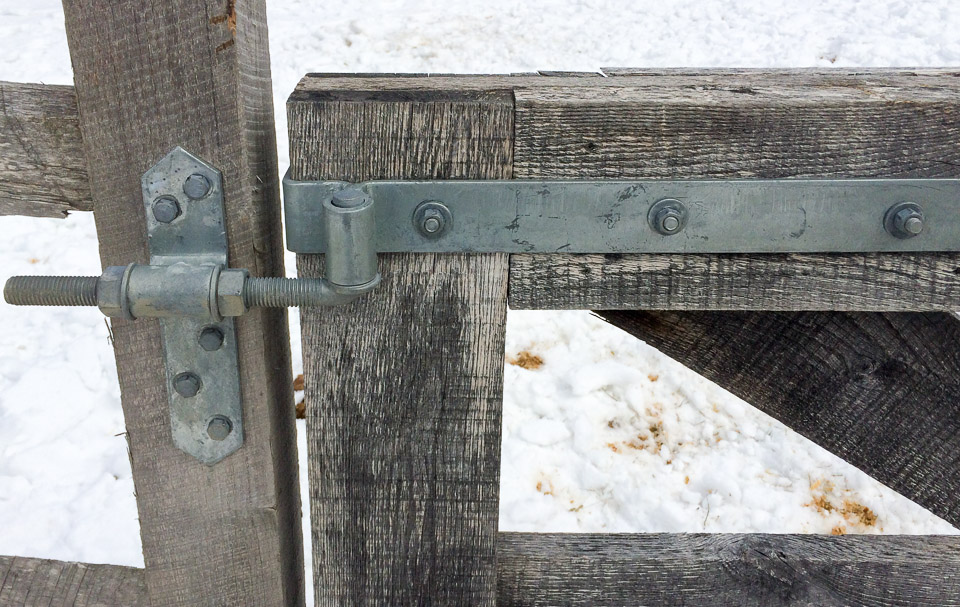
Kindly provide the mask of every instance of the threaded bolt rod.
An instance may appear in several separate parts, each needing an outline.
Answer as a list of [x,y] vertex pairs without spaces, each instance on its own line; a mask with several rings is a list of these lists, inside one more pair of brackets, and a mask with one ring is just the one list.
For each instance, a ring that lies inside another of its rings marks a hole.
[[5,301],[13,305],[60,306],[97,306],[97,285],[100,277],[78,276],[13,276],[6,282],[3,293]]
[[255,307],[289,307],[331,305],[331,303],[345,303],[355,299],[359,295],[342,295],[333,291],[326,280],[312,279],[272,277],[250,277],[245,282],[243,295],[245,305],[250,308]]

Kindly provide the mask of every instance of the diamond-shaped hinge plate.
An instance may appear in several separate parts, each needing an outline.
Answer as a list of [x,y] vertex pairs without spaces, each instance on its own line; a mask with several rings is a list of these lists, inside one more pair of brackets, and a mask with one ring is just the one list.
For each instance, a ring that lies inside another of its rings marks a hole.
[[[176,446],[205,464],[212,465],[239,449],[243,442],[242,408],[234,318],[221,319],[180,317],[161,319],[169,407],[173,440]],[[151,265],[169,265],[181,263],[227,267],[227,243],[224,222],[222,177],[219,171],[178,146],[144,174],[141,181],[146,217]]]

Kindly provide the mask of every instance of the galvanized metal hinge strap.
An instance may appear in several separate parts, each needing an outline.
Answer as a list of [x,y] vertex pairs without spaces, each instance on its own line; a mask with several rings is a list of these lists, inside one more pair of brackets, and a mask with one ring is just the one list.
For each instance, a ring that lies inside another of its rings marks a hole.
[[960,179],[928,179],[642,180],[377,181],[361,183],[295,181],[287,177],[283,180],[288,249],[300,253],[325,253],[333,251],[323,211],[325,202],[343,188],[362,191],[373,199],[376,217],[375,249],[379,252],[636,253],[748,253],[960,251]]

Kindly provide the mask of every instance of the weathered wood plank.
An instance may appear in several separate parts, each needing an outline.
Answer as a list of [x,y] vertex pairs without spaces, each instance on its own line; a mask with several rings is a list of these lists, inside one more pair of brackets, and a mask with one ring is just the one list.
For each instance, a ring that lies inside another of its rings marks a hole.
[[[105,3],[88,0],[64,0],[64,11],[104,266],[147,261],[145,224],[140,191],[140,174],[178,144],[216,166],[224,173],[226,221],[231,266],[247,268],[255,275],[283,275],[279,192],[264,1],[173,0],[148,6],[129,0]],[[303,568],[293,400],[286,312],[257,310],[237,322],[246,443],[237,453],[208,468],[175,447],[171,438],[159,325],[156,321],[113,322],[113,334],[141,526],[148,591],[156,605],[295,605],[303,603]]]
[[137,607],[149,605],[142,569],[112,565],[85,564],[24,557],[0,556],[0,605],[8,606],[47,607]]
[[87,211],[93,209],[78,119],[77,106],[73,87],[35,84],[21,84],[0,81],[0,215],[25,215],[41,217],[65,217],[69,211],[80,210]]
[[694,313],[607,311],[599,313],[604,319],[638,337],[720,385],[954,525],[960,525],[960,383],[960,323],[950,314],[888,313]]
[[511,255],[510,306],[515,309],[608,309],[715,310],[827,310],[916,311],[949,310],[958,307],[957,293],[960,288],[960,254],[898,254],[658,255]]
[[[507,273],[507,255],[381,255],[382,284],[371,294],[345,308],[301,311],[307,400],[314,404],[307,413],[315,588],[317,605],[428,605],[493,606],[496,602],[495,548],[498,519],[499,466]],[[304,99],[295,94],[288,103],[293,178],[360,180],[380,178],[509,178],[512,161],[513,102],[511,93],[499,90],[402,92],[394,95],[375,86],[341,90],[334,86]],[[323,264],[318,256],[297,256],[300,276],[320,276]]]
[[[867,73],[754,71],[743,73],[705,70],[618,78],[580,79],[579,85],[517,87],[516,178],[760,178],[819,177],[954,177],[960,164],[960,78],[957,71]],[[953,306],[948,294],[960,286],[960,254],[900,255],[772,255],[642,255],[606,256],[514,255],[511,259],[510,303],[513,308],[702,309],[850,310],[943,310]]]
[[764,607],[814,605],[821,607],[947,607],[960,605],[960,538],[949,536],[858,536],[691,534],[594,535],[500,533],[498,547],[498,604],[504,607],[634,605],[705,607],[728,605]]

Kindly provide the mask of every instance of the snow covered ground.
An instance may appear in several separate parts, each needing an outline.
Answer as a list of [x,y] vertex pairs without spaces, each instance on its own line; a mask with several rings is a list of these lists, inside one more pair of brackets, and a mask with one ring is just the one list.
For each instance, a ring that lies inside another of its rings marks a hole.
[[[511,312],[508,319],[501,514],[502,530],[871,533],[953,533],[957,530],[639,341],[582,312]],[[372,0],[362,3],[316,3],[299,0],[268,2],[271,48],[281,168],[287,165],[284,99],[305,72],[515,72],[541,69],[592,70],[605,66],[657,67],[700,66],[960,66],[960,5],[954,1],[846,0],[803,2],[780,0],[552,0],[430,1]],[[104,320],[94,309],[19,309],[0,304],[0,498],[0,553],[142,566],[132,480],[125,445],[115,367]],[[100,274],[94,223],[90,214],[75,214],[65,221],[0,217],[0,279],[23,273]],[[0,80],[70,84],[72,79],[59,0],[0,0]],[[301,482],[306,483],[304,430],[300,422]],[[301,371],[299,340],[293,340],[295,374]],[[296,312],[290,315],[293,333],[299,333]]]

